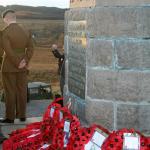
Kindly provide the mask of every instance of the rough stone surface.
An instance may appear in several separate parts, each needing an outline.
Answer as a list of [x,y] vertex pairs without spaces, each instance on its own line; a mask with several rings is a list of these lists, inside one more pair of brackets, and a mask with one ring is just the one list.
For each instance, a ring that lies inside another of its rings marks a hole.
[[145,131],[150,131],[150,102],[149,104],[140,106],[139,115],[139,123],[140,121],[139,126],[140,130],[144,132],[144,131],[147,132]]
[[92,39],[88,41],[87,56],[87,62],[88,66],[97,66],[108,67],[112,67],[113,57],[113,49],[114,51],[113,45],[113,41],[109,40],[102,40],[96,39]]
[[139,69],[143,70],[146,69],[150,69],[150,40],[118,40],[120,41],[116,41],[115,47],[118,58],[118,66],[124,69]]
[[65,102],[63,103],[68,104],[66,103],[71,102],[71,108],[70,109],[72,113],[73,114],[79,117],[81,120],[86,122],[85,111],[86,113],[85,108],[86,104],[84,103],[86,103],[85,100],[82,99],[74,95],[70,92],[64,95]]
[[125,127],[128,128],[133,128],[137,130],[145,131],[150,130],[150,114],[149,116],[150,110],[150,105],[131,105],[121,104],[117,106],[117,127],[118,129],[125,128]]
[[111,130],[115,129],[114,128],[114,112],[113,103],[111,102],[104,102],[100,100],[95,100],[93,99],[89,100],[88,98],[86,105],[86,120],[90,123],[88,124],[92,124],[94,123],[99,124]]
[[150,95],[148,91],[150,91],[150,73],[146,73],[137,71],[117,71],[119,72],[114,71],[104,70],[105,71],[89,70],[88,72],[87,79],[88,85],[87,94],[88,96],[93,98],[110,100],[128,102],[133,102],[137,103],[143,101],[141,102],[146,102],[150,101]]
[[150,30],[149,25],[150,19],[148,9],[150,12],[150,7],[148,7],[146,12],[142,10],[145,8],[141,7],[101,7],[99,8],[92,9],[87,17],[87,31],[91,37],[136,37],[142,37],[140,38],[146,37],[150,37]]
[[71,21],[75,21],[86,20],[86,18],[87,14],[88,16],[89,10],[84,8],[82,9],[78,9],[66,11],[65,16],[65,33],[67,36],[68,30],[68,22]]
[[150,1],[148,0],[96,0],[96,6],[141,6],[150,4]]
[[71,0],[70,3],[70,7],[73,8],[79,8],[82,7],[80,8],[89,7],[94,7],[95,6],[95,2],[97,1],[94,0]]
[[88,70],[87,79],[87,95],[92,98],[94,99],[96,99],[94,98],[99,99],[114,100],[116,91],[115,87],[116,83],[116,74],[117,76],[116,72],[112,71],[102,71],[92,70]]
[[[73,8],[66,12],[65,20],[65,33],[68,38],[66,38],[68,46],[67,55],[68,70],[67,75],[68,83],[66,83],[66,89],[65,104],[70,97],[72,102],[72,107],[71,109],[73,113],[80,117],[80,119],[88,121],[89,124],[96,123],[101,125],[111,130],[114,129],[118,129],[126,127],[129,128],[134,128],[148,134],[150,130],[150,77],[150,53],[149,49],[150,45],[150,0],[95,0],[97,6],[88,7],[87,5],[75,6],[76,8]],[[83,1],[75,1],[83,4]],[[92,0],[85,0],[90,3]]]

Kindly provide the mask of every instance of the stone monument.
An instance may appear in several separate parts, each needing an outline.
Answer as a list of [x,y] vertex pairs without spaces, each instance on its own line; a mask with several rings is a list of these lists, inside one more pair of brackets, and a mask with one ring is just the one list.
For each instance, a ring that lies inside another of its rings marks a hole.
[[150,0],[71,0],[70,8],[65,15],[65,42],[66,64],[66,82],[64,90],[65,104],[69,100],[72,104],[71,108],[73,113],[75,113],[81,120],[85,121],[89,124],[96,123],[101,125],[111,130],[123,128],[134,128],[143,132],[146,131],[150,131]]

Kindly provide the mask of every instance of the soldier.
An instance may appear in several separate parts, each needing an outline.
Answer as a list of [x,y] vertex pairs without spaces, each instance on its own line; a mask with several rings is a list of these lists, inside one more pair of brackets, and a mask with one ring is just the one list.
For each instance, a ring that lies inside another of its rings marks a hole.
[[63,52],[63,54],[59,52],[58,48],[56,44],[53,44],[51,50],[52,48],[52,52],[55,57],[58,58],[58,72],[60,75],[60,86],[61,94],[63,97],[63,91],[65,83],[65,56]]
[[[2,32],[0,30],[0,56],[2,56],[3,51],[2,50]],[[3,136],[1,129],[1,125],[0,128],[0,144],[2,144],[5,139],[6,141],[6,137],[4,137],[4,134]],[[1,57],[0,58],[0,64],[1,62]]]
[[19,118],[21,122],[26,120],[26,111],[27,91],[27,72],[28,64],[33,54],[33,45],[32,38],[29,32],[24,28],[18,24],[16,22],[16,15],[14,10],[7,10],[2,13],[3,22],[4,21],[5,22],[7,26],[2,32],[2,43],[4,52],[1,70],[2,74],[2,79],[4,90],[5,105],[6,107],[5,118],[2,120],[0,120],[1,123],[14,123],[15,118]]

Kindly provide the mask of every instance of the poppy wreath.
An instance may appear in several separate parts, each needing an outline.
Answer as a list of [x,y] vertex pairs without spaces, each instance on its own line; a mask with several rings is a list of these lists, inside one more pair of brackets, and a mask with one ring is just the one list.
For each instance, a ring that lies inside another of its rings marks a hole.
[[[55,107],[55,112],[54,110],[53,118],[49,117],[49,119],[47,116],[47,119],[43,120],[43,122],[41,126],[41,131],[43,136],[41,137],[43,137],[43,141],[50,143],[53,137],[54,131],[57,125],[55,125],[61,121],[62,120],[59,120],[64,118],[60,118],[60,113],[61,111],[63,115],[62,117],[72,116],[72,115],[68,109],[67,107]],[[51,110],[50,111],[51,106],[50,108],[47,110],[47,114],[50,114],[50,112]],[[55,106],[56,106],[55,103],[52,105],[52,107]]]
[[64,116],[64,120],[63,118],[62,121],[56,125],[56,127],[53,138],[52,142],[52,146],[55,150],[59,149],[57,150],[62,150],[67,149],[68,145],[65,148],[64,145],[64,139],[65,135],[64,128],[65,120],[69,120],[70,122],[70,130],[68,143],[69,143],[70,137],[74,135],[75,135],[75,134],[78,130],[79,127],[80,129],[80,123],[79,119],[75,116],[72,116],[71,114],[67,116]]
[[[64,108],[57,109],[57,113],[55,114],[57,114],[57,118],[59,118],[57,123],[56,122],[52,124],[54,125],[49,125],[49,124],[48,122],[46,126],[43,126],[47,128],[42,132],[43,134],[43,141],[50,143],[56,139],[56,141],[58,137],[55,138],[55,135],[54,135],[57,131],[59,127],[60,129],[61,131],[61,128],[60,128],[62,125],[61,123],[64,118],[72,118],[72,114],[70,112],[67,107],[62,107]],[[63,114],[63,117],[61,121],[60,119],[60,110]],[[49,146],[53,149],[55,149],[55,146],[51,145],[53,146]],[[47,121],[49,120],[44,120],[44,122]]]
[[56,150],[51,147],[51,144],[47,143],[43,143],[39,149],[37,150]]
[[26,137],[26,139],[24,140],[13,144],[13,148],[11,149],[16,150],[36,150],[41,147],[42,141],[42,137],[40,132],[38,132],[38,133],[30,135],[31,136]]
[[141,136],[140,139],[140,150],[150,150],[150,137]]
[[50,116],[50,111],[52,110],[48,109],[47,112],[48,115],[49,113],[49,117],[46,118],[48,119],[44,119],[42,125],[41,124],[41,129],[43,140],[43,141],[47,142],[51,142],[52,138],[53,138],[53,134],[56,127],[56,125],[60,120],[60,109],[62,108],[58,107],[60,108],[56,107],[58,108],[55,107],[54,113],[52,119]]
[[24,128],[13,131],[9,134],[10,137],[23,133],[27,131],[34,130],[32,131],[40,129],[42,122],[34,122],[36,123],[32,123],[28,125]]
[[38,130],[32,130],[34,129],[30,130],[25,130],[22,132],[18,134],[14,134],[16,135],[10,137],[10,138],[3,142],[3,150],[6,150],[13,149],[13,147],[16,143],[18,146],[19,142],[21,144],[20,140],[21,142],[22,140],[22,142],[27,140],[27,137],[31,136],[31,135],[39,133],[40,132],[39,128]]
[[150,137],[145,137],[145,138],[144,142],[146,143],[141,143],[143,146],[145,144],[147,147],[147,149],[142,149],[145,150],[150,150]]
[[109,135],[110,133],[108,130],[98,125],[94,125],[96,124],[92,125],[91,127],[87,128],[83,127],[85,128],[78,128],[78,130],[72,137],[71,135],[70,141],[68,145],[67,150],[84,150],[86,144],[89,142],[93,135],[96,129],[98,128],[102,131]]
[[124,133],[130,133],[134,134],[137,133],[140,137],[140,150],[149,150],[148,147],[148,146],[147,142],[146,137],[143,136],[140,132],[136,131],[133,129],[120,129],[122,130],[115,131],[109,135],[109,136],[105,141],[103,144],[101,149],[104,150],[122,150],[123,146],[124,136],[123,137]]
[[[53,138],[53,132],[54,134],[53,130],[55,129],[55,126],[59,120],[59,110],[61,107],[61,105],[56,102],[58,102],[63,100],[63,98],[58,98],[54,100],[47,108],[43,116],[43,121],[41,125],[41,129],[43,141],[47,142],[51,142],[52,136]],[[51,115],[51,111],[52,107],[54,109],[53,116],[49,116]]]
[[58,98],[54,100],[47,108],[43,116],[43,120],[49,119],[50,117],[50,111],[52,107],[59,108],[61,108],[61,104],[60,106],[59,102],[64,100],[62,99],[64,98]]

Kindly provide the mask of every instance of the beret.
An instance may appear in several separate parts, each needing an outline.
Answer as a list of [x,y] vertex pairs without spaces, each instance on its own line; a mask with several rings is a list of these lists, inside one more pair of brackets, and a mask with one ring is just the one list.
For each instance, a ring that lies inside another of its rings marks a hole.
[[15,13],[15,11],[10,9],[8,9],[3,12],[2,13],[2,18],[6,18],[4,17],[9,13]]

